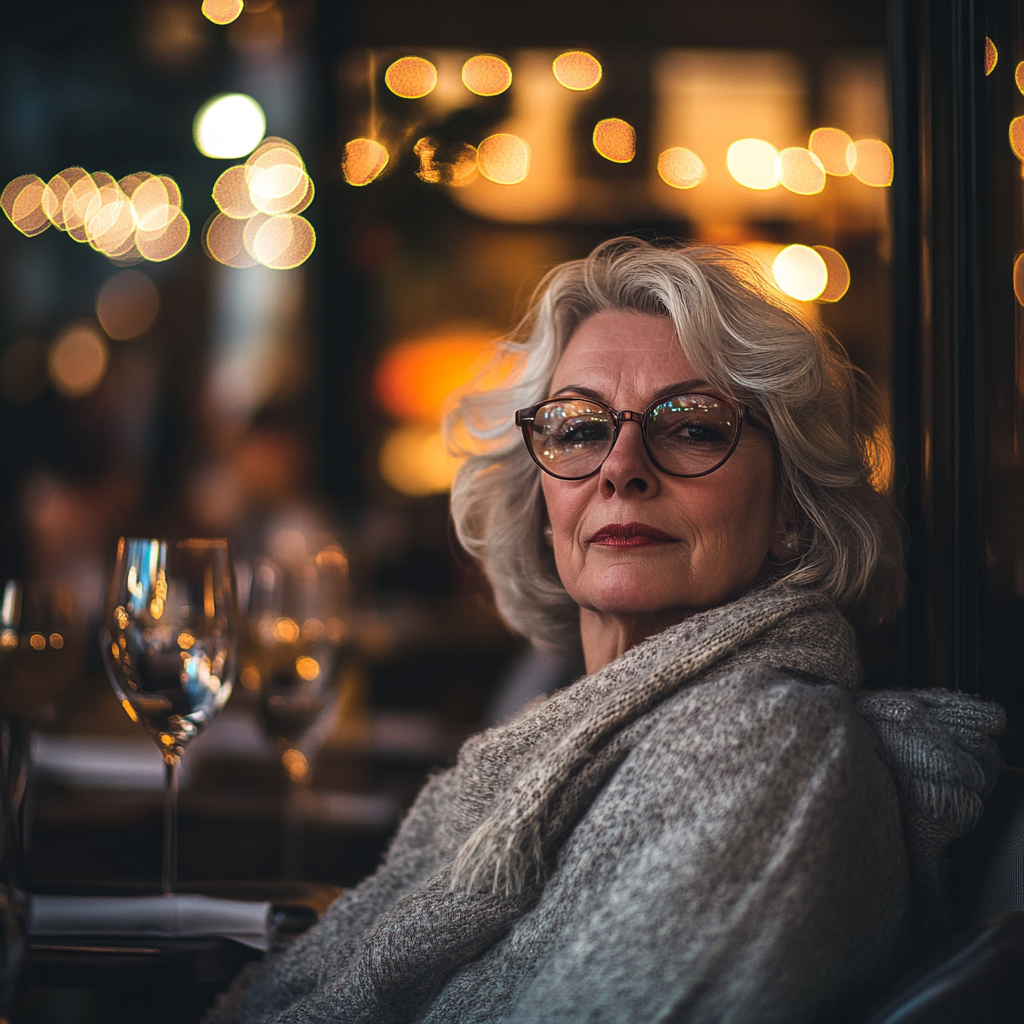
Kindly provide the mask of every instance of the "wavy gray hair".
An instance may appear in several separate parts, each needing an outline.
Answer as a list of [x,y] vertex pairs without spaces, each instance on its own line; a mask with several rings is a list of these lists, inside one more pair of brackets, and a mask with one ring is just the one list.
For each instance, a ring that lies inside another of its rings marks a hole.
[[789,584],[818,586],[855,619],[876,623],[891,615],[902,602],[905,584],[900,521],[891,497],[878,482],[881,468],[893,460],[876,390],[835,339],[769,283],[764,265],[746,251],[718,247],[654,243],[625,237],[601,244],[585,259],[568,262],[550,271],[539,285],[530,312],[500,344],[498,360],[513,360],[514,371],[502,387],[466,391],[445,422],[451,447],[468,455],[452,489],[451,509],[458,540],[481,565],[493,589],[497,607],[507,624],[542,648],[579,647],[579,610],[560,583],[551,548],[543,537],[546,515],[538,468],[529,457],[514,421],[514,411],[546,398],[556,366],[575,330],[588,318],[602,311],[631,311],[670,318],[690,362],[702,377],[770,425],[775,439],[776,499],[801,538],[794,557],[771,565],[773,576]]

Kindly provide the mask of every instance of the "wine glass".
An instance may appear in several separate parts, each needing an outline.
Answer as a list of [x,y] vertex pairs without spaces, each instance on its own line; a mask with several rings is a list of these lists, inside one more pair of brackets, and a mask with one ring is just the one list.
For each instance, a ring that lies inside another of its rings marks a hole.
[[242,682],[247,688],[258,690],[263,727],[277,745],[289,783],[283,834],[283,872],[286,877],[299,877],[301,855],[301,812],[310,774],[310,757],[323,739],[321,726],[328,723],[337,692],[338,656],[349,636],[348,562],[338,544],[327,544],[314,556],[300,556],[285,562],[261,557],[253,565],[246,641],[243,648]]
[[177,771],[185,746],[209,723],[230,697],[237,664],[238,614],[233,572],[227,541],[221,538],[171,540],[121,537],[100,633],[104,664],[113,687],[126,713],[153,738],[165,762],[164,838],[162,884],[164,894],[175,892],[177,867]]

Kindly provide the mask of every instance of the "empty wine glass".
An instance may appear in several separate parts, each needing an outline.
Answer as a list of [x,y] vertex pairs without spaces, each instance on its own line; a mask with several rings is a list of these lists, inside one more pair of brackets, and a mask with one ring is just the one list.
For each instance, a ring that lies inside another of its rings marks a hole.
[[238,616],[234,579],[227,541],[219,538],[177,540],[120,538],[100,636],[106,671],[126,713],[153,738],[165,762],[164,840],[162,882],[164,893],[175,891],[177,867],[177,771],[184,748],[209,723],[230,697],[237,664]]

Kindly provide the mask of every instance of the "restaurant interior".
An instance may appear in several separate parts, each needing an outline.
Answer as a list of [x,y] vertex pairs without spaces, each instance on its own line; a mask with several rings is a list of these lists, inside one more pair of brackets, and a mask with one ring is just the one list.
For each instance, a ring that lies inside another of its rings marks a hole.
[[[431,771],[452,763],[463,739],[580,676],[581,658],[538,650],[503,626],[481,573],[454,538],[447,495],[465,450],[446,442],[442,423],[459,391],[507,372],[491,357],[548,270],[617,235],[741,246],[761,259],[765,277],[835,336],[880,389],[888,415],[872,484],[895,495],[906,524],[911,591],[895,622],[863,625],[859,637],[869,688],[949,686],[1000,701],[1008,710],[1007,764],[1023,766],[1024,690],[1017,647],[1024,619],[1024,347],[1020,344],[1024,280],[1024,31],[1017,4],[1003,0],[808,0],[485,5],[464,0],[106,0],[95,5],[56,0],[7,7],[0,43],[0,419],[4,452],[0,508],[0,702],[4,801],[1,1014],[17,1024],[196,1020],[258,947],[220,938],[102,942],[34,937],[26,922],[29,899],[186,893],[271,903],[281,934],[303,931],[339,892],[374,870],[401,816]],[[152,629],[175,597],[170,565],[189,575],[226,625],[225,663],[189,653],[199,634],[179,624],[175,647],[205,701],[199,725],[172,735],[135,687],[126,639],[145,582]]]

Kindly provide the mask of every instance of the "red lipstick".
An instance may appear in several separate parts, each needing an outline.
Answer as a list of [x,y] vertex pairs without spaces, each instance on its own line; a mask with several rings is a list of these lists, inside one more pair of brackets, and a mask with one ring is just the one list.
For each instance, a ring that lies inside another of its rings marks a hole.
[[590,543],[613,547],[631,547],[676,542],[676,538],[652,526],[639,522],[630,522],[622,524],[610,524],[597,531],[590,539]]

